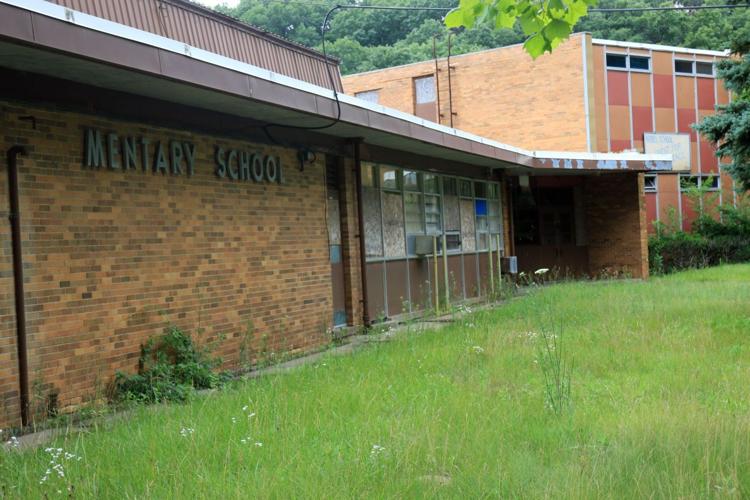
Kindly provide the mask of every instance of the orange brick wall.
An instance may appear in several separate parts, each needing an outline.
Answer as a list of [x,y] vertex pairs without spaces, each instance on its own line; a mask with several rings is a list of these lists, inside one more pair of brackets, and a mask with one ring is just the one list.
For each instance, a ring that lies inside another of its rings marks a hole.
[[[240,347],[251,322],[255,336],[249,340],[249,356],[259,348],[260,336],[268,335],[268,349],[292,351],[322,344],[332,315],[331,281],[325,216],[324,157],[299,173],[295,150],[236,142],[187,132],[0,103],[3,152],[16,143],[29,144],[30,155],[19,163],[32,408],[37,409],[49,394],[58,393],[60,407],[75,407],[105,388],[116,370],[136,371],[140,344],[172,323],[200,336],[200,342],[219,341],[216,355],[223,357],[225,367],[238,367]],[[196,149],[196,171],[193,177],[82,168],[83,136],[86,127],[163,141],[173,139],[194,142]],[[0,224],[0,427],[18,424],[16,356],[9,229],[6,221]],[[214,147],[258,150],[281,156],[286,181],[285,185],[234,182],[214,176]],[[0,183],[0,208],[7,211],[6,179]],[[37,131],[17,117],[32,114],[37,118]],[[349,256],[358,259],[357,249],[351,248]],[[346,200],[353,200],[350,188]]]
[[[584,94],[583,44],[589,35],[579,33],[553,51],[533,61],[520,45],[512,46],[453,57],[451,79],[454,115],[452,124],[457,128],[519,147],[541,150],[587,151]],[[379,89],[379,104],[414,114],[413,78],[436,73],[434,60],[343,77],[345,91],[350,94]],[[439,59],[438,78],[442,125],[450,125],[447,60]]]
[[645,202],[643,190],[643,174],[623,173],[586,177],[584,184],[585,210],[585,219],[589,251],[589,266],[592,274],[617,275],[629,275],[636,278],[648,278],[648,253]]

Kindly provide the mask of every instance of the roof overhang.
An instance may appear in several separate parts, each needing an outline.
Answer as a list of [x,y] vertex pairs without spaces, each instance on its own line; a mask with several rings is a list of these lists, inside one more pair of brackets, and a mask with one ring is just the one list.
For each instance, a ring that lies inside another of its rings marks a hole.
[[580,173],[622,171],[671,170],[671,155],[575,153],[528,151],[424,120],[417,117],[291,78],[173,40],[69,9],[43,0],[0,0],[0,64],[10,69],[52,76],[99,87],[225,113],[258,121],[297,127],[320,127],[332,124],[315,132],[343,138],[361,138],[366,144],[431,157],[494,169],[512,169],[517,172]]

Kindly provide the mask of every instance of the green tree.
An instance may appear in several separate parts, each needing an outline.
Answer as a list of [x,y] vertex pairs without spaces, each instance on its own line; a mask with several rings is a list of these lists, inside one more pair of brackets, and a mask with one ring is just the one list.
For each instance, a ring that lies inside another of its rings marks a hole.
[[524,43],[525,50],[534,58],[546,52],[550,52],[570,35],[579,19],[586,15],[589,7],[596,4],[597,0],[460,0],[460,5],[445,17],[445,26],[452,27],[464,26],[470,28],[477,24],[489,24],[497,28],[511,29],[518,23],[526,36],[528,37]]
[[705,118],[693,128],[717,145],[716,156],[725,157],[731,160],[727,170],[739,184],[741,190],[750,190],[750,30],[746,30],[737,36],[732,44],[732,50],[736,57],[718,63],[717,74],[724,81],[725,87],[733,93],[733,99],[728,105],[717,106],[717,113]]

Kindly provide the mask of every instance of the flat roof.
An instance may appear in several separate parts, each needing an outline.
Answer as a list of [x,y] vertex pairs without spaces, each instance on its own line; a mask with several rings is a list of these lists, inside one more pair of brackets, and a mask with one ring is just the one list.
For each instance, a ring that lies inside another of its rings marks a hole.
[[331,126],[316,132],[346,138],[361,137],[369,144],[491,168],[523,167],[544,170],[615,171],[671,170],[671,155],[646,155],[638,153],[580,153],[533,151],[519,148],[422,119],[413,115],[368,102],[154,34],[66,8],[43,0],[0,0],[0,60],[4,66],[14,69],[51,75],[102,87],[262,120],[273,123],[304,128],[332,124],[340,112],[340,119]]
[[658,51],[673,52],[678,53],[699,55],[723,57],[727,57],[731,54],[728,49],[723,51],[700,49],[696,49],[664,45],[646,43],[632,42],[628,42],[593,38],[591,44],[598,45],[603,45],[615,47],[631,48]]

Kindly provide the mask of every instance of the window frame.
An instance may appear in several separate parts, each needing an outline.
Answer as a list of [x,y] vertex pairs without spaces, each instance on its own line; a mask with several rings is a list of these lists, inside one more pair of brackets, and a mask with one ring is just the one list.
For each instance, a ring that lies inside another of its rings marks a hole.
[[[644,177],[644,193],[658,193],[658,174],[645,174]],[[653,186],[648,186],[645,179],[653,179]]]
[[[642,73],[651,73],[653,68],[652,61],[652,57],[648,55],[638,54],[632,54],[625,52],[605,52],[605,69],[607,70],[631,72]],[[613,66],[609,66],[607,59],[609,55],[614,56],[620,56],[625,58],[625,67]],[[633,68],[631,64],[631,57],[634,57],[647,60],[648,64],[648,69]]]
[[[674,58],[673,63],[673,70],[675,75],[691,76],[695,76],[695,59],[690,59]],[[691,67],[691,72],[677,71],[677,63],[679,62],[686,63],[690,63]]]

